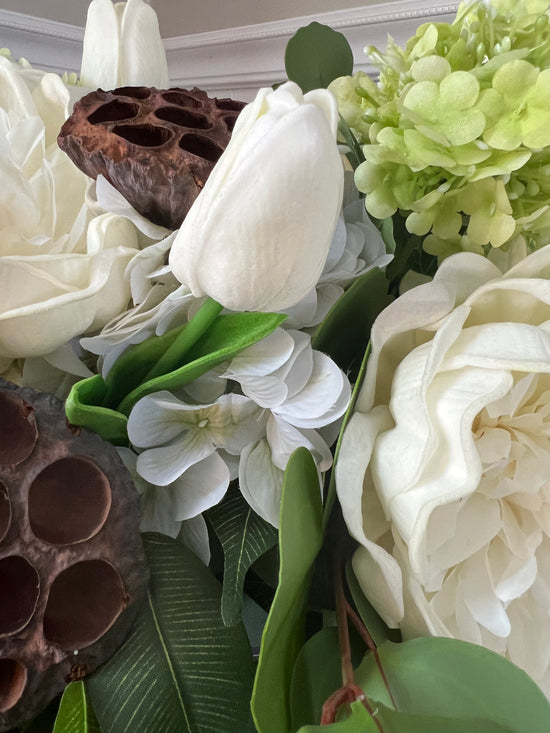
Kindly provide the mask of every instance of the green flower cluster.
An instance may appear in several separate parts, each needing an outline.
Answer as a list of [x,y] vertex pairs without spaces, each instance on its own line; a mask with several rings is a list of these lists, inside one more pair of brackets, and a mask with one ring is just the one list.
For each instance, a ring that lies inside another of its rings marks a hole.
[[479,0],[461,3],[453,23],[424,23],[403,50],[390,39],[385,54],[370,46],[365,49],[381,72],[376,83],[364,72],[335,80],[330,87],[338,99],[340,112],[362,145],[365,161],[356,170],[356,186],[365,194],[368,213],[382,220],[398,211],[406,217],[407,231],[423,238],[424,250],[441,258],[462,249],[486,254],[491,248],[518,245],[531,250],[550,242],[550,3],[546,0]]

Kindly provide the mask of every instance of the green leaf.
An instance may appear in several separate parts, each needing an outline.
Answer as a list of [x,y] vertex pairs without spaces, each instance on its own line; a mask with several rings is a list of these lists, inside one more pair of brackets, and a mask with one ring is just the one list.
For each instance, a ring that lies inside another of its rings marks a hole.
[[289,700],[293,667],[304,637],[304,626],[309,586],[313,564],[322,544],[322,509],[319,479],[315,462],[307,449],[299,447],[292,455],[287,465],[282,493],[279,535],[280,559],[279,584],[271,608],[263,635],[252,700],[252,710],[258,733],[278,733],[289,730],[290,723]]
[[390,629],[380,617],[364,595],[352,569],[351,563],[347,562],[345,570],[347,584],[359,615],[376,645],[379,646],[384,642],[388,640],[398,643],[401,639],[401,635],[399,629]]
[[224,570],[222,600],[222,617],[225,624],[231,626],[237,623],[241,616],[244,582],[247,571],[256,560],[277,543],[278,533],[276,529],[256,514],[244,499],[238,488],[231,486],[223,501],[208,511],[208,517],[223,548],[224,554]]
[[415,714],[399,712],[385,706],[380,703],[376,703],[376,718],[381,723],[384,733],[511,733],[513,729],[490,720],[471,717],[465,718],[455,718],[438,715]]
[[305,643],[298,656],[294,667],[290,692],[291,722],[291,730],[294,731],[309,723],[320,723],[323,703],[342,685],[341,660],[338,636],[338,631],[336,627],[325,627],[318,632]]
[[130,636],[114,657],[88,679],[87,687],[103,733],[218,733],[247,733],[252,730],[249,705],[253,674],[253,663],[244,626],[225,627],[220,616],[221,587],[209,570],[192,552],[176,541],[162,535],[144,534],[144,545],[151,573],[151,585],[147,601],[139,614]]
[[[343,720],[330,724],[321,726],[315,725],[306,725],[299,729],[298,733],[380,733],[380,730],[364,706],[359,700],[350,704],[350,713],[348,717]],[[385,730],[384,733],[391,733]]]
[[128,445],[127,428],[127,417],[115,410],[101,406],[106,392],[105,382],[99,374],[79,381],[73,386],[65,402],[65,410],[68,421],[74,425],[84,427],[98,434],[104,439],[115,445]]
[[350,45],[343,35],[327,26],[314,21],[307,26],[299,29],[288,42],[285,54],[285,67],[288,79],[298,83],[304,93],[314,89],[328,87],[331,81],[341,76],[351,75],[353,71],[353,55]]
[[[550,730],[550,704],[536,684],[522,671],[501,656],[480,646],[453,639],[428,637],[395,644],[387,642],[378,647],[381,663],[387,677],[397,707],[400,711],[419,715],[438,716],[463,720],[464,729],[470,731],[470,719],[484,720],[515,733],[540,733],[544,730]],[[356,681],[371,699],[393,708],[372,655],[368,653],[356,672]]]
[[83,681],[76,681],[70,683],[65,689],[61,701],[53,730],[53,733],[102,733],[93,709],[87,695]]
[[320,325],[312,341],[312,347],[329,355],[344,371],[357,370],[368,343],[372,325],[376,317],[392,300],[387,291],[387,281],[382,271],[378,268],[373,268],[355,280],[346,292],[341,296]]
[[255,343],[273,332],[286,318],[284,314],[270,313],[247,312],[221,314],[187,354],[188,363],[173,371],[147,381],[140,385],[124,398],[117,409],[128,416],[134,404],[145,395],[161,390],[173,390],[191,382],[222,362],[231,358],[245,348]]

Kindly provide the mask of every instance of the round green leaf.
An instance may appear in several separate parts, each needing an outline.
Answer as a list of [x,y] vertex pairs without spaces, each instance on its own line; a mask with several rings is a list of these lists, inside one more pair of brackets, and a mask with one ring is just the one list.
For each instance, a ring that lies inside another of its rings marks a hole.
[[[521,670],[499,655],[480,646],[449,638],[427,637],[396,644],[387,641],[378,648],[382,666],[387,677],[398,711],[420,715],[440,716],[468,721],[466,730],[470,731],[470,719],[486,720],[515,733],[541,733],[550,729],[550,704],[536,684]],[[370,698],[393,708],[372,655],[368,653],[356,673],[356,681]]]
[[299,85],[304,93],[319,88],[325,88],[335,79],[341,76],[351,75],[353,71],[353,53],[347,40],[343,35],[327,26],[313,21],[307,26],[299,29],[293,37],[288,42],[285,55],[285,67],[288,78]]

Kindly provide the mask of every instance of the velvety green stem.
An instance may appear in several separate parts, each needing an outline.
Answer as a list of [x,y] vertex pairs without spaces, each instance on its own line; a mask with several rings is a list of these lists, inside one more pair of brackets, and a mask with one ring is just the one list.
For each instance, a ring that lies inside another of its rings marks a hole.
[[184,356],[187,352],[198,340],[219,315],[223,307],[219,303],[208,297],[195,315],[182,331],[176,339],[158,360],[153,368],[148,372],[143,381],[144,382],[159,376],[170,372],[182,365],[182,361]]

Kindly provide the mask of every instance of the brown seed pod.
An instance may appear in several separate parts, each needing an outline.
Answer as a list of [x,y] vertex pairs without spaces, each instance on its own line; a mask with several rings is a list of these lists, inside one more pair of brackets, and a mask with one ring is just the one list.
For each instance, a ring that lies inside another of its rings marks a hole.
[[95,434],[67,424],[63,404],[51,395],[17,387],[0,379],[0,731],[6,731],[33,716],[64,688],[66,682],[84,677],[112,655],[125,638],[146,589],[148,573],[139,532],[139,504],[136,489],[115,449]]
[[244,104],[235,100],[210,98],[205,92],[196,88],[189,90],[175,88],[166,90],[144,87],[125,87],[106,92],[101,90],[87,94],[76,103],[72,115],[64,124],[58,137],[58,144],[84,173],[93,178],[101,174],[129,201],[136,210],[151,221],[171,229],[179,228],[193,202],[204,185],[212,169],[227,145],[236,119]]

